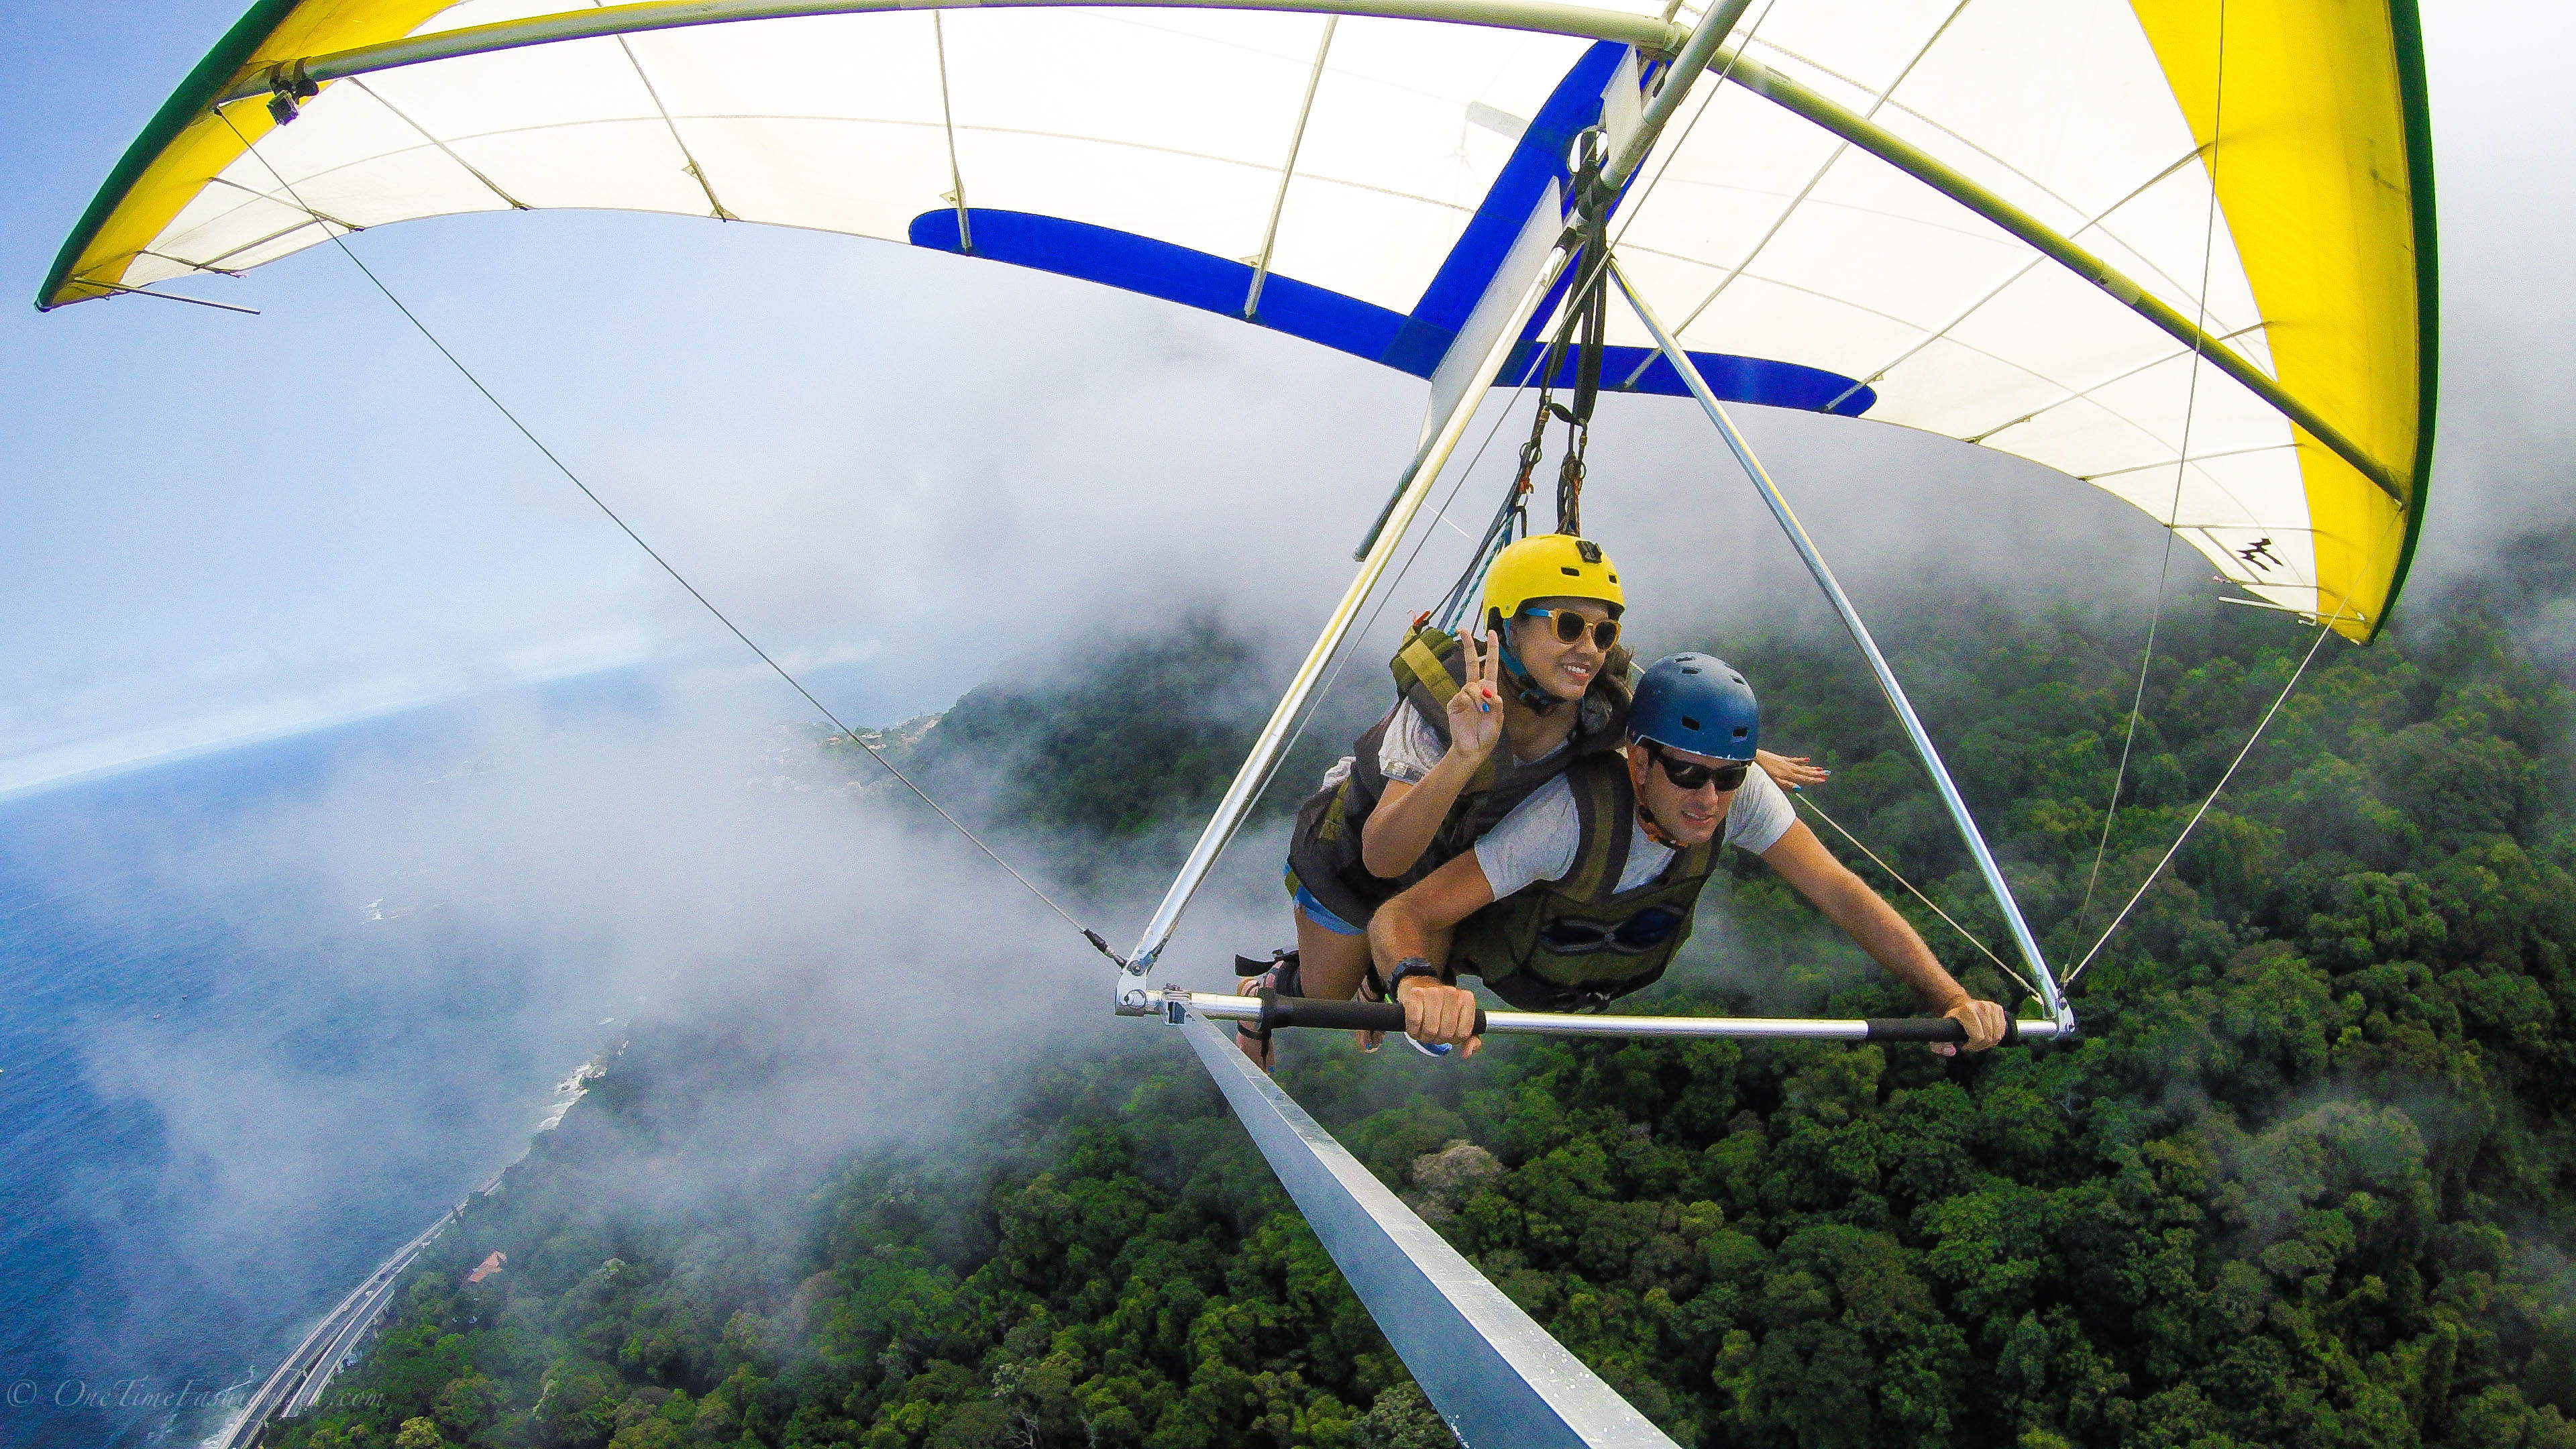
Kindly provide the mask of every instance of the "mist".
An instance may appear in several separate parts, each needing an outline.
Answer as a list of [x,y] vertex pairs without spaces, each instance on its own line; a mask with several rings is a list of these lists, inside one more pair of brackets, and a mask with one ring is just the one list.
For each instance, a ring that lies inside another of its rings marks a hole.
[[[174,929],[237,943],[229,961],[248,978],[212,987],[256,1003],[217,1018],[182,999],[152,1001],[169,1023],[114,1005],[78,1006],[79,1070],[115,1119],[160,1140],[149,1183],[116,1182],[79,1162],[53,1188],[92,1222],[124,1312],[62,1349],[79,1364],[130,1364],[162,1322],[236,1318],[284,1300],[290,1323],[251,1322],[255,1335],[285,1332],[342,1292],[393,1242],[345,1242],[343,1227],[410,1203],[422,1227],[525,1147],[557,1079],[585,1059],[634,1039],[726,1044],[685,1109],[689,1131],[614,1210],[680,1209],[786,1182],[795,1190],[748,1204],[786,1223],[834,1158],[875,1145],[911,1142],[935,1151],[1006,1100],[1021,1070],[1095,1047],[1107,1031],[1108,966],[1078,936],[912,802],[864,794],[816,761],[814,730],[770,726],[727,677],[672,677],[643,707],[571,711],[496,700],[431,749],[412,744],[346,758],[320,786],[230,821],[169,815],[145,843],[125,885],[89,905],[105,917],[157,900]],[[1043,882],[1044,860],[1015,862]]]

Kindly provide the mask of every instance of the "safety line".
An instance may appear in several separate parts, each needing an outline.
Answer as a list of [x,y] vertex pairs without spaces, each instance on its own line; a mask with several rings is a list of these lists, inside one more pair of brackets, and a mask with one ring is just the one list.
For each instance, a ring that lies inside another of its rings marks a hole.
[[1971,933],[1928,896],[1882,859],[1854,834],[1836,820],[1802,790],[1786,791],[1792,800],[1804,805],[1830,826],[1881,870],[1924,904],[2006,975],[2034,997],[2040,995],[2021,974],[2008,965],[1980,939]]
[[[1520,381],[1514,385],[1484,439],[1442,506],[1442,517],[1474,467],[1480,462],[1503,422],[1507,421],[1523,395],[1536,385],[1542,400],[1535,436],[1542,435],[1549,415],[1544,405],[1577,319],[1572,299],[1600,279],[1616,249],[1615,240],[1604,245],[1598,258],[1587,257],[1584,269],[1564,293],[1567,310],[1553,338],[1540,348],[1534,364],[1525,364]],[[1489,567],[1497,535],[1507,533],[1526,477],[1516,473],[1493,520],[1489,522],[1458,578],[1438,605],[1445,628],[1462,620],[1465,594],[1476,575]],[[1635,192],[1635,204],[1625,213],[1632,219],[1663,175],[1661,169]]]
[[[1770,0],[1746,31],[1741,43],[1731,49],[1729,58],[1678,139],[1664,153],[1655,175],[1640,192],[1638,206],[1629,208],[1622,218],[1618,234],[1607,249],[1615,253],[1641,212],[1644,198],[1663,177],[1686,147],[1698,124],[1718,102],[1726,82],[1733,77],[1740,61],[1748,55],[1771,11],[1776,8],[1777,0]],[[1623,391],[1633,386],[1654,359],[1650,351],[1648,358],[1618,384],[1616,389]]]
[[[1125,964],[1102,936],[1081,922],[947,810],[795,678],[643,538],[514,414],[387,286],[339,235],[330,238],[368,280],[478,393],[642,551],[787,684],[953,828],[1112,961]],[[301,209],[304,205],[291,186],[264,155],[260,162]],[[223,112],[216,111],[251,155],[260,155]]]
[[[2182,831],[2090,950],[2067,976],[2065,985],[2070,988],[2117,930],[2204,817],[2300,681],[2318,649],[2334,629],[2331,617],[2322,625],[2301,662],[2207,798],[2200,805]],[[2340,614],[2344,606],[2340,602],[2335,613]]]
[[2218,17],[2217,74],[2208,165],[2211,192],[2204,224],[2204,253],[2186,398],[2186,412],[2177,456],[2175,484],[2165,526],[2157,589],[2115,780],[2084,895],[2075,918],[2079,925],[2087,919],[2116,817],[2143,705],[2144,692],[2152,670],[2153,651],[2166,598],[2181,497],[2191,461],[2190,440],[2196,417],[2197,384],[2202,370],[2202,349],[2198,338],[2206,335],[2209,281],[2212,268],[2215,222],[2218,212],[2218,174],[2224,94],[2225,0],[2221,0]]

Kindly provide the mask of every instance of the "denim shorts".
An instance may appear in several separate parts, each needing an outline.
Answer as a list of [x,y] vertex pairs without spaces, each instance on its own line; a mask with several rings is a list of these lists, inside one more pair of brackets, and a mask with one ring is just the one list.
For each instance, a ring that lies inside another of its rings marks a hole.
[[1298,908],[1316,925],[1334,934],[1353,937],[1366,935],[1363,928],[1350,925],[1328,909],[1299,881],[1292,865],[1283,868],[1283,884]]

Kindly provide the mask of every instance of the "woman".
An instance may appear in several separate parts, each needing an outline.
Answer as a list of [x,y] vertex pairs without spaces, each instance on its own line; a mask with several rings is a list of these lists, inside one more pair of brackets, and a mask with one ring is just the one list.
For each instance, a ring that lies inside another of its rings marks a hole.
[[[1371,974],[1366,928],[1377,906],[1466,850],[1515,806],[1580,758],[1621,749],[1629,703],[1631,659],[1618,642],[1624,599],[1615,565],[1592,540],[1552,533],[1521,539],[1498,553],[1486,577],[1476,637],[1462,641],[1418,621],[1390,666],[1401,698],[1332,770],[1298,814],[1284,880],[1294,904],[1297,945],[1239,988],[1333,1000],[1350,999]],[[1824,773],[1767,753],[1758,761],[1783,786],[1821,781]],[[1257,1030],[1238,1028],[1242,1046],[1257,1063],[1269,1066],[1269,1043]]]

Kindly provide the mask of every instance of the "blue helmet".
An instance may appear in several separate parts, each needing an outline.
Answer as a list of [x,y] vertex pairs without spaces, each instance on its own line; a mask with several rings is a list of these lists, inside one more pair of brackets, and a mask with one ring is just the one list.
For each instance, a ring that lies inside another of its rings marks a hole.
[[1627,729],[1630,738],[1712,758],[1751,762],[1758,742],[1758,708],[1754,693],[1739,671],[1712,655],[1686,651],[1657,661],[1645,673],[1634,694]]

